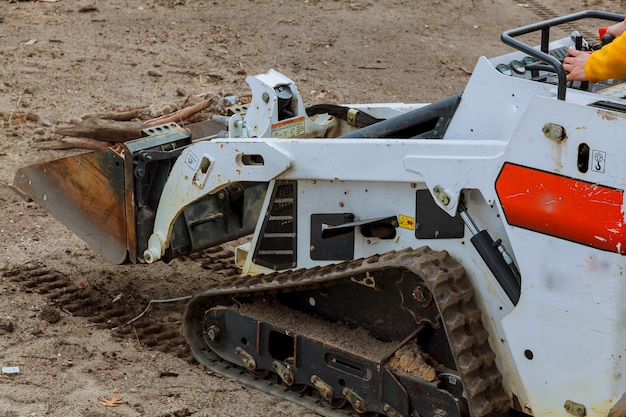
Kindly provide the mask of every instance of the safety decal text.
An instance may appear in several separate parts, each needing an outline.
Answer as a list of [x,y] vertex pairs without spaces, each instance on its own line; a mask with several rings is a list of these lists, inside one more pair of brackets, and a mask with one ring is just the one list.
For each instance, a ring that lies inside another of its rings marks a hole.
[[276,123],[272,125],[272,137],[277,138],[290,138],[303,136],[305,132],[305,120],[304,116],[301,117],[287,120]]

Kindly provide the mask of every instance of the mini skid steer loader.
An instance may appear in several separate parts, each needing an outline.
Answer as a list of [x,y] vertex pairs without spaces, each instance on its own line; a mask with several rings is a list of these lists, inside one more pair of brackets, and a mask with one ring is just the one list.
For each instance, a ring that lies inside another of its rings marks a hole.
[[[555,26],[624,20],[622,15],[596,11],[584,11],[505,31],[501,38],[513,51],[493,58],[480,58],[463,93],[429,104],[316,105],[306,108],[292,80],[275,71],[248,78],[253,100],[236,109],[219,135],[204,136],[205,126],[167,124],[146,130],[143,137],[106,149],[19,169],[13,185],[52,213],[112,263],[151,263],[169,260],[227,242],[242,241],[234,256],[242,275],[213,284],[192,298],[186,309],[183,331],[195,357],[204,365],[228,377],[307,406],[324,416],[353,415],[479,417],[508,415],[626,417],[626,220],[626,84],[614,79],[600,84],[567,83],[560,63],[568,48],[598,49],[575,31],[570,38],[550,39]],[[519,40],[537,36],[536,44]]]

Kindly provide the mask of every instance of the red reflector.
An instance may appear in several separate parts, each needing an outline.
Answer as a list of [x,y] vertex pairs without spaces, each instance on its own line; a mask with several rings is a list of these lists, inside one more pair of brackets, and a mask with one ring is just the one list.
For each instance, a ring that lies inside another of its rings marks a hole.
[[497,194],[509,224],[601,249],[622,254],[626,253],[626,229],[624,225],[624,214],[622,210],[624,191],[522,166],[506,163],[503,167],[496,181]]

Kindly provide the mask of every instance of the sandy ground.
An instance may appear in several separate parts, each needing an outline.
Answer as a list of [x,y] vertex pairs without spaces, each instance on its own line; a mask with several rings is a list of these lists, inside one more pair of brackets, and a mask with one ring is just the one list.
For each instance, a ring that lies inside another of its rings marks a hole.
[[593,1],[430,0],[426,1],[392,0],[235,0],[231,1],[171,0],[57,1],[0,1],[0,205],[0,366],[0,416],[312,416],[316,414],[206,371],[191,358],[179,330],[184,301],[154,305],[146,315],[120,331],[109,330],[140,313],[151,299],[169,299],[192,294],[217,277],[217,265],[230,255],[227,249],[176,260],[169,264],[116,266],[106,261],[35,204],[22,199],[8,188],[19,166],[75,154],[76,150],[42,150],[44,145],[59,138],[54,129],[85,113],[119,110],[182,100],[193,94],[248,94],[245,77],[275,69],[294,79],[308,106],[320,102],[430,102],[461,92],[479,55],[493,56],[510,50],[498,40],[502,30],[583,9],[610,9],[623,2]]

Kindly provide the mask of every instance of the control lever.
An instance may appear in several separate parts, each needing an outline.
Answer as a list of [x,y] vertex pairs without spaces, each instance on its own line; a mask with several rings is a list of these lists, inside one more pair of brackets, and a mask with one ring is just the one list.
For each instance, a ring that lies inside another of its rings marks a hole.
[[601,48],[610,43],[615,39],[615,37],[607,32],[608,27],[600,27],[598,30],[598,34],[600,42],[600,43],[592,45],[591,48],[594,51],[601,49]]
[[[587,42],[583,37],[578,31],[573,31],[570,36],[570,39],[574,42],[576,50],[583,51],[592,51],[592,49]],[[579,89],[584,91],[588,91],[589,87],[589,81],[581,81],[580,84]],[[570,86],[573,86],[573,83],[570,82]]]
[[601,42],[599,47],[598,48],[598,49],[612,42],[615,38],[614,36],[608,33],[607,32],[607,27],[602,27],[598,29],[600,41]]
[[609,34],[605,34],[602,38],[601,41],[601,45],[604,46],[612,42],[615,38],[613,35]]
[[582,51],[586,51],[590,50],[589,44],[588,43],[578,31],[573,31],[570,36],[570,39],[574,42],[575,46],[575,49]]

